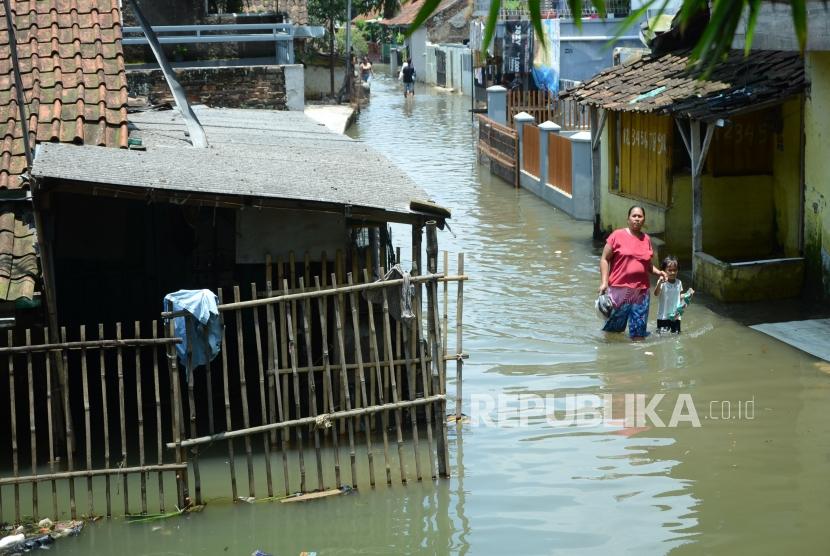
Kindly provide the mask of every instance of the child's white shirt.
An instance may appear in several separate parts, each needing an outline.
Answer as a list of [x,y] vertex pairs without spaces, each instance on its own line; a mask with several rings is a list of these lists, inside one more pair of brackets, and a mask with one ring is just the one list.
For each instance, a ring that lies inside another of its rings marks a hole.
[[[676,279],[674,283],[667,281],[662,284],[659,298],[657,320],[671,320],[670,315],[676,312],[680,304],[681,295],[683,287],[680,280]],[[680,320],[680,315],[677,315],[675,319]]]

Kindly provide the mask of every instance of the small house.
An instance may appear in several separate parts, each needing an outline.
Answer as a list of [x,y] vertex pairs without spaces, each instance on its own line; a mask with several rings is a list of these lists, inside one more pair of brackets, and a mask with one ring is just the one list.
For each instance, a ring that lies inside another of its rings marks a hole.
[[595,229],[600,234],[625,225],[628,208],[636,203],[646,207],[647,231],[653,236],[660,255],[671,253],[693,267],[695,286],[726,302],[792,297],[800,294],[804,278],[803,225],[803,151],[804,93],[807,86],[803,61],[797,53],[774,51],[732,52],[707,75],[692,65],[688,51],[652,55],[606,70],[563,95],[591,108]]

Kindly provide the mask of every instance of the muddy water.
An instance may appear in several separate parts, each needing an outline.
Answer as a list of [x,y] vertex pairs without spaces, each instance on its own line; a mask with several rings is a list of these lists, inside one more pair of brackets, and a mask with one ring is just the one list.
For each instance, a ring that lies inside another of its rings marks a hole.
[[[697,305],[688,310],[681,337],[654,337],[635,345],[623,338],[604,336],[591,306],[597,283],[598,251],[590,239],[591,226],[573,221],[525,191],[516,191],[476,164],[468,98],[419,89],[415,98],[405,102],[394,80],[376,80],[372,103],[351,132],[403,167],[436,201],[453,209],[452,229],[438,238],[442,249],[466,252],[466,270],[472,277],[465,294],[465,349],[471,356],[465,368],[465,412],[475,419],[459,434],[451,431],[452,480],[361,490],[360,494],[302,505],[236,504],[214,499],[202,514],[164,523],[128,526],[119,521],[100,523],[55,548],[64,554],[250,554],[256,547],[278,555],[312,551],[322,554],[721,554],[826,553],[830,544],[826,521],[830,513],[830,419],[830,377],[814,359]],[[682,421],[673,428],[656,426],[655,419],[625,424],[626,393],[633,408],[640,394],[644,405],[657,399],[656,419],[668,425],[678,400],[692,400],[694,410],[683,404],[679,416],[697,416],[701,426]],[[588,405],[609,394],[610,419],[595,419],[598,410],[567,411],[569,404]],[[219,457],[202,467],[202,477],[225,482],[226,461]],[[535,404],[548,395],[547,409]],[[491,397],[496,408],[486,410]]]

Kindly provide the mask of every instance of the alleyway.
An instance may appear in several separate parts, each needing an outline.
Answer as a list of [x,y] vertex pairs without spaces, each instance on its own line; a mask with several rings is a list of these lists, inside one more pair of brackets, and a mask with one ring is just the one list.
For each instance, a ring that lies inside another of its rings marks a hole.
[[[476,164],[469,98],[418,88],[415,98],[405,101],[395,80],[380,78],[373,84],[372,101],[351,132],[403,168],[442,205],[453,208],[452,231],[439,235],[440,249],[466,253],[465,320],[465,413],[473,417],[481,413],[470,400],[487,395],[510,402],[504,413],[490,412],[501,427],[472,423],[450,436],[453,473],[451,481],[361,490],[359,494],[301,505],[209,503],[204,513],[151,526],[102,521],[58,549],[63,554],[115,553],[144,554],[249,554],[258,548],[273,554],[297,554],[302,550],[328,554],[660,554],[675,549],[679,553],[772,553],[810,549],[826,541],[830,462],[830,366],[695,304],[688,310],[682,338],[653,337],[636,345],[623,338],[605,338],[592,305],[597,285],[598,250],[591,240],[591,224],[575,222],[526,192],[515,190]],[[552,426],[541,408],[526,408],[521,422],[513,395],[557,395],[556,409],[565,408],[565,395],[613,396],[614,417],[622,417],[626,394],[644,394],[646,403],[659,393],[666,394],[655,413],[667,424],[681,395],[691,395],[702,426],[682,422],[675,428],[624,429],[620,422],[578,427]],[[215,474],[223,473],[224,462],[217,457]]]

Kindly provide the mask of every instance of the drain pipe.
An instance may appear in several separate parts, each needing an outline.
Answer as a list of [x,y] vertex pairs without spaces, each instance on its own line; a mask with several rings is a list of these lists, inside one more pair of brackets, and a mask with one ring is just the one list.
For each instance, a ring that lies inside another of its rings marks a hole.
[[145,35],[158,63],[162,70],[166,81],[173,95],[175,103],[186,123],[192,145],[199,148],[206,148],[208,144],[205,132],[187,100],[185,92],[176,78],[173,70],[163,51],[155,33],[141,11],[137,0],[129,0],[137,20]]

